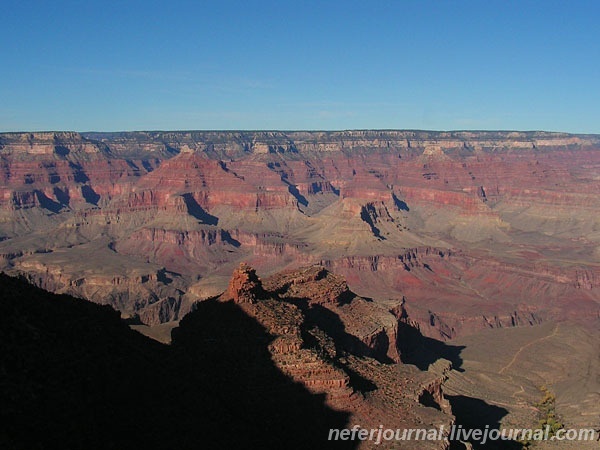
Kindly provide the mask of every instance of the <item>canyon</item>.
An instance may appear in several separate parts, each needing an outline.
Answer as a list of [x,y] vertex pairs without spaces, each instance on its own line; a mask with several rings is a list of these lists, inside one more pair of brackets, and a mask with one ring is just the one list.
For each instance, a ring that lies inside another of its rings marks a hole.
[[[596,336],[600,307],[600,136],[545,132],[469,131],[443,132],[378,130],[291,132],[201,131],[93,133],[47,132],[0,134],[0,269],[44,289],[114,307],[131,326],[150,336],[168,330],[160,339],[175,346],[194,334],[191,324],[206,305],[231,305],[267,330],[269,355],[277,369],[315,395],[324,395],[328,409],[350,411],[350,420],[365,426],[454,423],[454,407],[467,397],[481,399],[494,390],[479,363],[496,351],[509,368],[498,367],[503,385],[522,390],[520,407],[504,406],[510,420],[516,421],[535,400],[536,388],[545,382],[557,389],[566,416],[579,425],[586,412],[569,403],[565,380],[542,368],[524,382],[513,374],[529,367],[517,357],[518,345],[509,357],[493,346],[494,339],[509,343],[513,334],[522,346],[541,338],[539,334],[557,325],[565,336]],[[566,361],[573,350],[564,350],[554,336],[552,348],[539,349],[540,361],[554,353]],[[586,377],[584,400],[592,403],[595,391]],[[593,354],[593,338],[572,364]],[[444,382],[455,399],[446,400],[442,391]],[[498,394],[498,404],[511,402]]]
[[22,274],[41,287],[109,304],[149,326],[181,319],[194,302],[223,291],[234,268],[244,260],[264,276],[281,269],[319,264],[346,278],[351,288],[363,296],[374,298],[393,309],[402,306],[426,335],[444,339],[491,327],[530,323],[570,316],[598,315],[600,260],[600,137],[537,132],[346,131],[342,132],[144,132],[117,133],[7,133],[0,135],[2,174],[0,204],[0,261],[2,270],[12,274]]

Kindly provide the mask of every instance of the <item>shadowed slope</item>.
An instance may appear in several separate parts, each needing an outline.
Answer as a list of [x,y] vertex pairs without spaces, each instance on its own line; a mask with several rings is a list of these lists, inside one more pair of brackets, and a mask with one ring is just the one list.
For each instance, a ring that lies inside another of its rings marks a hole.
[[[0,446],[5,449],[78,449],[138,448],[153,449],[246,448],[253,446],[263,448],[317,448],[325,443],[328,429],[344,427],[348,416],[325,407],[322,397],[312,395],[285,376],[274,366],[267,348],[270,338],[262,326],[232,303],[205,302],[183,320],[171,347],[159,344],[129,329],[114,310],[65,296],[53,295],[15,279],[0,275],[0,393]],[[339,442],[348,448],[353,444]]]

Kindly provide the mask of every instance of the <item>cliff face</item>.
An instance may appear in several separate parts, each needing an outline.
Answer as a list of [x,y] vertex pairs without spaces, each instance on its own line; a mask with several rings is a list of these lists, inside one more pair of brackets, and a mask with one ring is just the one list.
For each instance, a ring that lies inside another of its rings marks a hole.
[[[273,362],[279,370],[314,394],[323,395],[329,407],[349,413],[350,422],[365,428],[376,428],[382,423],[391,428],[408,428],[418,425],[435,427],[441,424],[448,428],[455,420],[443,395],[443,385],[451,366],[449,361],[438,359],[430,370],[420,371],[415,367],[402,364],[398,355],[396,334],[398,318],[389,312],[351,292],[343,278],[331,273],[321,266],[310,266],[275,274],[262,282],[253,268],[243,263],[233,273],[227,290],[217,298],[219,302],[236,305],[265,329],[271,338],[268,347]],[[414,448],[445,448],[445,442],[415,442]],[[175,335],[187,332],[187,317],[182,323],[183,329],[174,331]],[[198,311],[189,315],[200,314],[205,304],[215,300],[208,300],[197,305]],[[369,448],[373,443],[365,442],[362,448]]]
[[[318,263],[345,277],[349,286],[364,298],[374,298],[383,309],[394,309],[404,297],[407,310],[426,335],[447,338],[486,327],[519,325],[553,319],[598,314],[600,183],[600,137],[558,133],[375,131],[330,132],[236,132],[16,133],[0,134],[0,261],[4,270],[24,274],[38,284],[54,290],[112,304],[150,324],[179,319],[198,298],[194,293],[224,291],[230,272],[244,259],[264,274]],[[394,335],[386,324],[361,332],[382,350]],[[332,304],[325,294],[312,301],[328,309]],[[139,277],[166,273],[143,283]]]

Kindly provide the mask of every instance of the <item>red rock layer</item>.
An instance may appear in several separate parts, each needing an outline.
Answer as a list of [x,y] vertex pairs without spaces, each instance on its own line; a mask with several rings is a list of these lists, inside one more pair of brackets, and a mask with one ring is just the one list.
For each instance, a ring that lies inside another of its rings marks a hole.
[[[557,133],[365,131],[337,132],[238,132],[72,133],[0,133],[0,251],[4,270],[26,270],[41,283],[51,284],[38,255],[66,268],[62,255],[101,239],[108,258],[97,256],[99,266],[114,257],[157,265],[177,274],[177,282],[188,287],[197,282],[218,283],[243,259],[269,271],[319,262],[344,275],[352,288],[385,304],[406,297],[412,315],[426,333],[448,337],[484,326],[502,326],[596,313],[598,301],[598,234],[600,139],[596,136],[576,136]],[[126,309],[137,309],[143,317],[172,319],[177,313],[141,313],[150,306],[150,297],[128,297]],[[81,274],[63,269],[61,286],[76,286]],[[168,303],[162,280],[152,294]],[[120,296],[111,289],[100,288],[94,295]],[[371,339],[382,347],[383,335],[375,333]],[[448,259],[435,253],[464,255]],[[90,296],[82,290],[77,295]]]

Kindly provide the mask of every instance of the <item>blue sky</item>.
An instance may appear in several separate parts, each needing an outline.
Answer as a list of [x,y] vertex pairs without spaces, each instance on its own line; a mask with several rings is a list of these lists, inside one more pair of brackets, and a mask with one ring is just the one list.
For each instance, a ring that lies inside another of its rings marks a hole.
[[118,130],[231,129],[486,129],[549,130],[600,134],[600,1],[426,1],[226,1],[2,1],[2,22],[0,82],[0,131],[41,130],[114,131]]

